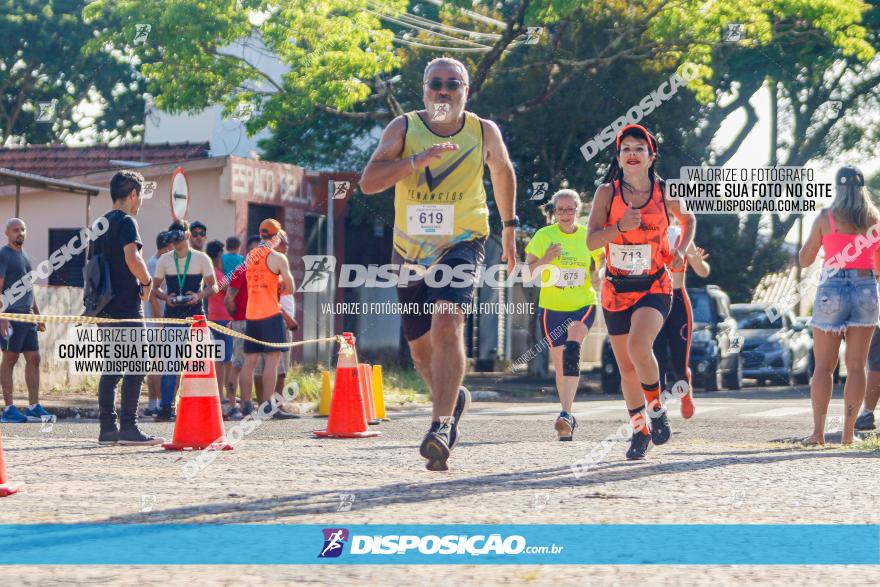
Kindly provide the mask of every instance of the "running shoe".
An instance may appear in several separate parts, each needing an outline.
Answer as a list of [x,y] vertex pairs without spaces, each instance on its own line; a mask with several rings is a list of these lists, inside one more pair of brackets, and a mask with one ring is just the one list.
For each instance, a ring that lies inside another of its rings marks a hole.
[[681,414],[684,419],[689,419],[694,415],[695,409],[693,401],[692,389],[686,380],[680,380],[675,383],[672,388],[672,397],[680,397],[680,408]]
[[458,428],[461,418],[469,408],[471,403],[471,394],[469,390],[462,385],[459,389],[457,401],[452,415],[453,419],[450,427],[449,438],[449,450],[452,450],[459,440]]
[[299,419],[302,417],[296,414],[293,414],[282,409],[278,409],[271,418],[274,420],[284,420]]
[[175,415],[170,407],[166,407],[162,406],[154,416],[154,422],[173,422],[175,419]]
[[645,457],[651,442],[651,436],[644,434],[638,430],[633,432],[629,449],[627,450],[626,457],[629,460],[643,460]]
[[145,417],[153,417],[157,415],[159,411],[159,408],[152,408],[148,407],[143,410],[142,416]]
[[137,446],[153,446],[165,443],[165,439],[161,437],[155,437],[145,434],[136,425],[134,426],[121,429],[118,436],[120,445]]
[[450,452],[450,425],[445,423],[437,422],[433,422],[428,432],[425,436],[420,447],[420,452],[421,456],[427,459],[426,468],[430,471],[444,471],[448,470],[447,462]]
[[242,416],[245,417],[250,415],[254,412],[253,403],[249,401],[247,402],[243,402],[241,410]]
[[865,414],[861,415],[856,419],[855,426],[855,430],[866,431],[872,430],[876,429],[875,422],[874,412],[870,412]]
[[0,417],[0,422],[5,423],[25,423],[29,422],[28,417],[21,413],[14,405],[7,406]]
[[237,406],[232,408],[231,408],[227,416],[228,420],[233,421],[238,421],[242,420],[243,416],[242,412]]
[[555,425],[555,429],[558,435],[558,441],[572,441],[573,437],[573,433],[577,426],[576,420],[574,416],[566,411],[562,411],[556,420]]
[[33,408],[28,408],[25,413],[25,415],[29,422],[38,423],[52,420],[53,416],[46,411],[38,402]]
[[671,431],[667,415],[667,410],[664,410],[663,413],[658,416],[651,415],[650,418],[651,438],[654,444],[659,446],[667,442],[671,436]]
[[102,427],[99,434],[98,444],[101,446],[118,445],[119,437],[119,432],[115,425],[111,428],[106,428]]

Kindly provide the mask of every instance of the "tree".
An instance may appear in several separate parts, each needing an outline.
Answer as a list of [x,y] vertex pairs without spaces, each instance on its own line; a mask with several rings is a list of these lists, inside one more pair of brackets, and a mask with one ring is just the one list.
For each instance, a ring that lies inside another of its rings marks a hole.
[[[73,0],[0,0],[0,145],[58,142],[88,129],[98,140],[130,139],[142,130],[144,106],[142,97],[143,81],[131,64],[106,50],[85,50],[84,46],[105,26],[100,20],[86,23],[82,15],[85,2]],[[104,110],[97,118],[85,117],[75,111],[80,104],[98,101]]]

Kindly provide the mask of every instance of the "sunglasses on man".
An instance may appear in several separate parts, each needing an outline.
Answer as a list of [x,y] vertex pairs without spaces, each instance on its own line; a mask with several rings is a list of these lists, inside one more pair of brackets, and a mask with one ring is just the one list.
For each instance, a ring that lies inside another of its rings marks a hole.
[[[445,86],[448,91],[457,91],[465,84],[460,80],[452,78],[445,81]],[[432,78],[430,81],[425,83],[431,91],[439,91],[443,89],[444,85],[444,81],[439,78]]]
[[203,237],[207,236],[205,231],[194,230],[196,231],[191,231],[191,235],[194,237]]

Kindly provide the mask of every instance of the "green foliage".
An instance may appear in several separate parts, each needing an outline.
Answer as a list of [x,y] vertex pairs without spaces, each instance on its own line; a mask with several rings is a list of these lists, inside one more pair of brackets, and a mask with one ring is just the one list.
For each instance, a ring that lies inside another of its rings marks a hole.
[[[122,56],[105,51],[99,46],[90,50],[84,49],[108,23],[98,19],[87,23],[82,15],[85,2],[74,0],[0,0],[0,142],[31,143],[58,142],[71,135],[88,128],[98,140],[108,141],[120,138],[130,138],[142,131],[144,106],[142,96],[143,82],[138,74]],[[74,110],[82,101],[98,100],[104,107],[103,114],[94,119],[79,116],[74,119]],[[55,103],[54,115],[49,122],[37,122],[40,102]]]

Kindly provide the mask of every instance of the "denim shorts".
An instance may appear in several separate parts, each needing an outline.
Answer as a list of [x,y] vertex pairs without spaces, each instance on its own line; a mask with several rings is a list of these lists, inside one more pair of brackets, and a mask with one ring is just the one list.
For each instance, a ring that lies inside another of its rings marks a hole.
[[825,278],[816,292],[811,323],[813,327],[826,332],[844,333],[848,327],[876,327],[880,313],[880,305],[878,305],[878,285],[875,277],[868,276],[862,277],[856,276],[844,269]]

